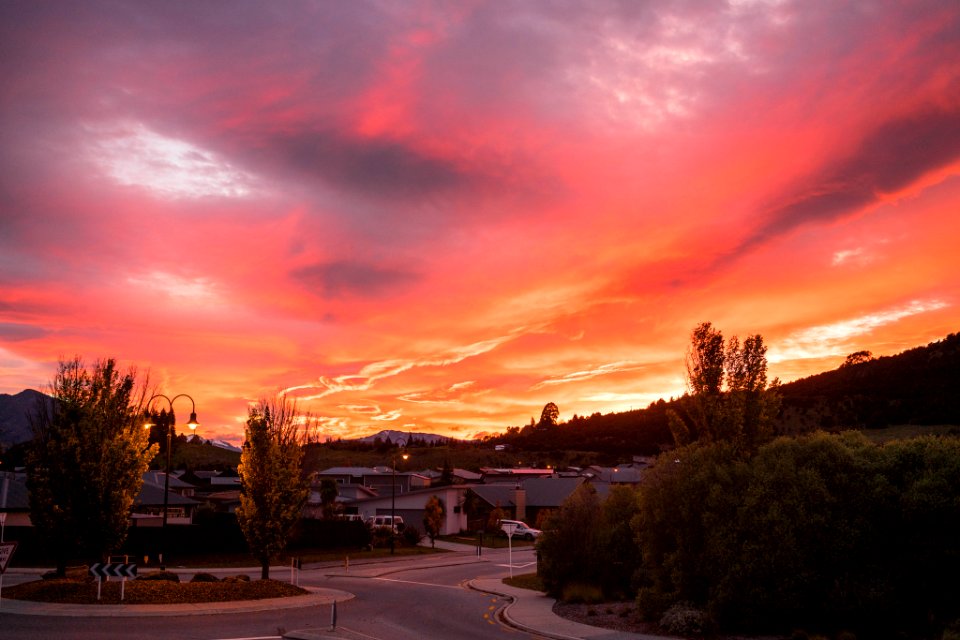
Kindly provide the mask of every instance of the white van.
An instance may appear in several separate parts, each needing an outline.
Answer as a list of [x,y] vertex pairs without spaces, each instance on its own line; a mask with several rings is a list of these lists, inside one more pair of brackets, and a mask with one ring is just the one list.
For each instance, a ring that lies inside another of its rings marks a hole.
[[390,528],[392,523],[392,528],[395,533],[403,530],[404,526],[403,518],[400,516],[379,515],[371,517],[369,523],[372,528]]

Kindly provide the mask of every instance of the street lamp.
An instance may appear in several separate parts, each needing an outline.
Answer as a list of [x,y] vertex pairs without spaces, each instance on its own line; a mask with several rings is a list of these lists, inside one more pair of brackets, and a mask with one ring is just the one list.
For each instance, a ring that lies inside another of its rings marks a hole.
[[[166,400],[170,410],[164,426],[166,431],[166,468],[164,482],[163,508],[161,542],[159,555],[160,569],[165,570],[163,555],[165,549],[168,512],[169,478],[171,471],[171,447],[174,424],[173,402],[182,397],[191,400],[191,412],[189,421],[186,426],[195,431],[199,425],[195,409],[195,403],[192,397],[186,394],[180,394],[170,398],[163,394],[156,394],[147,401],[144,411],[148,414],[153,401],[159,398]],[[149,416],[147,422],[143,425],[146,430],[156,425],[149,421]]]
[[[395,506],[396,484],[396,469],[397,459],[395,453],[392,460],[392,472],[391,495],[391,521],[390,552],[392,556],[394,554],[396,529],[395,520]],[[401,456],[403,460],[407,460],[409,455],[405,453]]]

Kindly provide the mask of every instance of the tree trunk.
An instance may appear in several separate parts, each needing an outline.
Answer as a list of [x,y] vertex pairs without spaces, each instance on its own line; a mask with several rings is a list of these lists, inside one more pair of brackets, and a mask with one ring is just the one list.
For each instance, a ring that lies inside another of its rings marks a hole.
[[270,557],[266,556],[267,557],[261,557],[261,579],[265,580],[269,579]]

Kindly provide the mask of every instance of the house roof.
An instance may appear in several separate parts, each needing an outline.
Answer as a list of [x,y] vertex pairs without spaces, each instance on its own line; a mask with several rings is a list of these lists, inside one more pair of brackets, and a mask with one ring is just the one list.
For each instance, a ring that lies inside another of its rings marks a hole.
[[644,465],[639,465],[627,464],[627,465],[612,467],[590,466],[581,473],[584,476],[598,482],[638,484],[641,481],[642,475],[646,468]]
[[577,487],[586,480],[581,477],[568,478],[554,477],[548,478],[533,478],[525,480],[522,485],[526,492],[526,506],[531,507],[559,507],[565,499],[575,491]]
[[[158,486],[145,482],[142,486],[140,491],[134,501],[134,505],[161,506],[164,504],[164,491],[162,486]],[[167,497],[167,504],[171,506],[178,506],[197,505],[198,501],[182,496],[170,490]]]
[[376,475],[380,475],[383,473],[375,469],[367,467],[333,467],[318,472],[318,475],[346,475],[353,476]]
[[515,484],[511,483],[504,483],[502,484],[486,484],[470,486],[474,493],[492,506],[511,507],[515,506],[514,497],[517,488]]
[[[164,487],[166,473],[163,471],[148,471],[143,474],[143,481],[159,487]],[[184,481],[171,473],[169,480],[169,488],[174,489],[193,488],[194,485]]]

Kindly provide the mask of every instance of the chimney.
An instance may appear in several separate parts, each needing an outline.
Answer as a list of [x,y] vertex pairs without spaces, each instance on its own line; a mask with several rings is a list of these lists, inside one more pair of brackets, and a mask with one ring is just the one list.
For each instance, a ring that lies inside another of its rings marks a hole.
[[526,513],[526,493],[521,484],[518,484],[515,489],[513,495],[513,500],[515,507],[515,519],[520,520],[524,520]]

